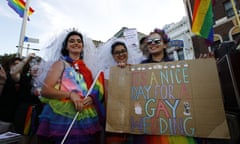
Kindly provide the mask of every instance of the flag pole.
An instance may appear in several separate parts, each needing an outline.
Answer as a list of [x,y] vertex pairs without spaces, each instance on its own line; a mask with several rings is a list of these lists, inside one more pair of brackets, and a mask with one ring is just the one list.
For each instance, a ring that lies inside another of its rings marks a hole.
[[[65,134],[63,140],[62,138],[61,144],[65,144],[64,143],[71,129],[77,118],[79,114],[79,111],[75,114],[74,118],[71,123],[66,133]],[[87,93],[85,98],[89,96],[88,95],[92,92],[92,88],[93,89],[96,82],[99,76],[102,71],[99,71],[97,75],[89,89]]]
[[240,22],[238,13],[236,7],[234,0],[231,0],[231,2],[235,15],[235,17],[237,21],[238,26],[240,27]]
[[24,43],[24,39],[25,35],[26,27],[28,17],[28,13],[30,0],[26,0],[25,4],[24,15],[23,17],[21,29],[19,42],[18,47],[18,51],[17,55],[18,57],[22,57],[22,52]]

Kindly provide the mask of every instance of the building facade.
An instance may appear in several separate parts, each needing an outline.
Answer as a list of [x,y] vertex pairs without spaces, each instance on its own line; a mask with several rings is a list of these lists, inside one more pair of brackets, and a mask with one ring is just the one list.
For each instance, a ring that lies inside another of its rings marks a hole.
[[172,40],[169,42],[169,46],[167,50],[168,53],[171,58],[174,58],[174,60],[181,60],[194,59],[194,51],[191,36],[189,21],[188,21],[187,17],[183,17],[179,22],[166,25],[163,28],[170,38]]
[[[240,27],[239,16],[240,0],[212,0],[213,2],[213,12],[214,26],[213,24],[214,32],[214,42],[211,44],[207,43],[206,40],[200,37],[193,34],[192,33],[192,38],[193,46],[195,54],[195,57],[198,57],[200,53],[204,53],[215,50],[220,47],[218,46],[222,43],[229,41],[233,41],[238,42],[240,38]],[[187,17],[190,23],[191,26],[192,24],[192,19],[194,4],[194,0],[183,0],[187,14]]]

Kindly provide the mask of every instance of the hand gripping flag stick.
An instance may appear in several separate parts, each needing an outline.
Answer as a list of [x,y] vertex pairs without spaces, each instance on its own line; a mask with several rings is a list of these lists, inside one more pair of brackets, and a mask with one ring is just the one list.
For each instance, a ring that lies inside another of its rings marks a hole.
[[[75,115],[75,116],[70,125],[62,141],[61,140],[61,144],[65,144],[64,143],[70,131],[78,116],[79,114],[79,110]],[[85,98],[87,98],[90,93],[91,93],[93,88],[95,84],[98,79],[98,78],[100,75],[101,71],[99,71],[95,79],[94,80],[94,81],[91,86],[87,93]]]

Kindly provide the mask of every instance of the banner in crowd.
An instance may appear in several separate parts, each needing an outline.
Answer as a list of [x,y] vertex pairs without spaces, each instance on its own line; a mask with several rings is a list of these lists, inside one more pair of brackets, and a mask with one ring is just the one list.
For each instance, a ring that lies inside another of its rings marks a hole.
[[146,64],[139,64],[130,66],[126,68],[112,67],[110,73],[110,77],[108,85],[107,117],[106,130],[109,132],[160,135],[182,135],[207,138],[229,138],[229,132],[225,114],[216,64],[215,59],[200,59],[196,60],[191,60],[170,62]]

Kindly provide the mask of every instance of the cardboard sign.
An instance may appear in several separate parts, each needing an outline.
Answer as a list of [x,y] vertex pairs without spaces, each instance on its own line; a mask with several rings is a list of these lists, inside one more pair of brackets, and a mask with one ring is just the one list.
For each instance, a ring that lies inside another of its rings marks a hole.
[[215,59],[199,59],[197,60],[193,60],[170,62],[132,65],[126,68],[112,67],[110,71],[110,75],[108,91],[107,112],[107,118],[106,131],[110,132],[157,135],[183,135],[195,137],[214,138],[229,138],[229,132],[225,115]]

